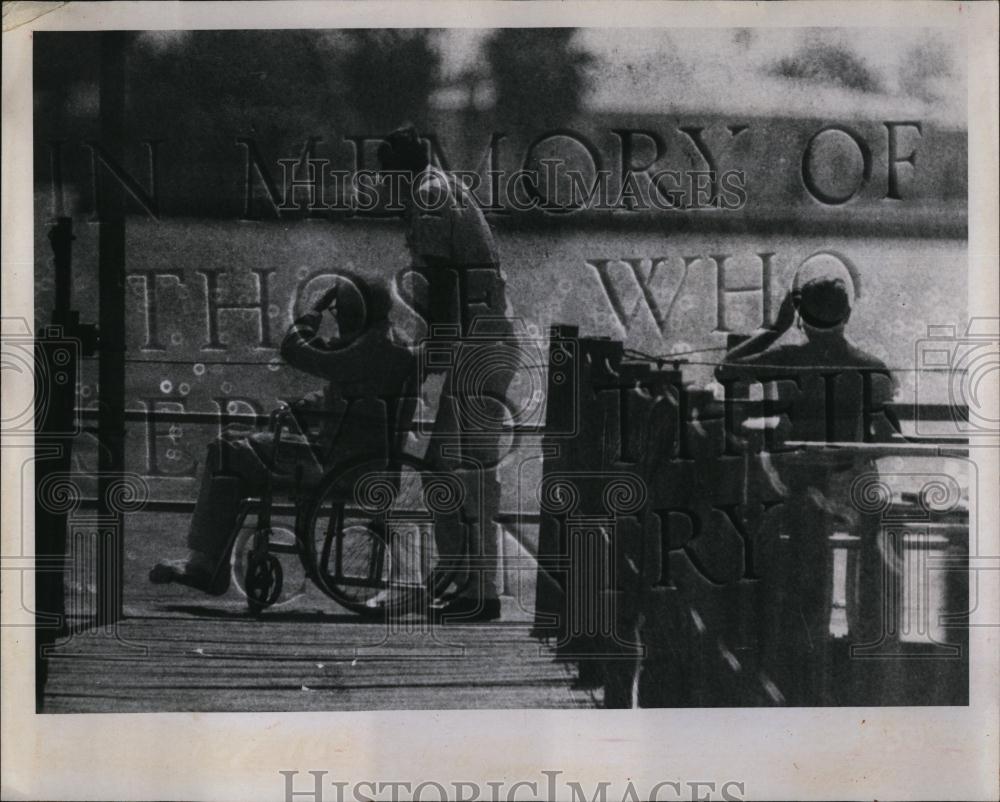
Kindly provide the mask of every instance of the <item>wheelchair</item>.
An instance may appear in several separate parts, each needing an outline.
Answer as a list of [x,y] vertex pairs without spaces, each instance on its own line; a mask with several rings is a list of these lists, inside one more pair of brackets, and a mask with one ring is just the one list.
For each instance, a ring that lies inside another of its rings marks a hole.
[[[272,469],[259,497],[242,499],[238,518],[230,535],[223,570],[231,570],[237,584],[244,593],[249,611],[257,617],[280,600],[284,583],[283,557],[298,558],[307,579],[346,610],[368,617],[399,616],[409,612],[425,612],[429,603],[445,601],[461,591],[459,579],[468,552],[461,511],[465,493],[460,477],[395,448],[390,454],[350,460],[327,469],[319,482],[304,482],[301,467],[296,471],[290,497],[294,510],[294,538],[283,543],[274,524],[275,480]],[[297,414],[287,403],[272,411],[269,421],[273,442],[270,467],[277,466],[283,434]],[[239,542],[248,519],[256,513],[256,524],[242,549]]]

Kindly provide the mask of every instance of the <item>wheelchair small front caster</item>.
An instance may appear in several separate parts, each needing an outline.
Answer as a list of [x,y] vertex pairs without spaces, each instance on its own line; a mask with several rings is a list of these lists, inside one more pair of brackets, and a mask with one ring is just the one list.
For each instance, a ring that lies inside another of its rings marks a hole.
[[248,557],[245,585],[248,607],[253,615],[258,615],[275,603],[281,594],[283,579],[283,571],[282,566],[278,558],[271,553],[257,557],[252,551]]

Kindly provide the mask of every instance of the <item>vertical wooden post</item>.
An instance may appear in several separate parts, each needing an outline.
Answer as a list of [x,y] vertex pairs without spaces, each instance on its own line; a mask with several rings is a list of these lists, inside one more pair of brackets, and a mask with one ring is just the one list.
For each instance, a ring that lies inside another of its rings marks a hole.
[[49,480],[52,476],[67,475],[71,468],[78,362],[82,349],[73,346],[81,342],[77,313],[71,310],[71,261],[73,234],[72,219],[60,216],[50,230],[49,238],[54,254],[55,303],[51,319],[54,325],[41,330],[35,344],[36,375],[35,440],[35,553],[39,566],[35,580],[36,660],[36,710],[42,711],[48,670],[48,651],[66,631],[63,559],[67,554],[67,512],[61,505],[51,503]]
[[[99,362],[99,472],[98,489],[99,509],[102,519],[98,563],[98,626],[107,626],[121,618],[124,553],[124,522],[121,514],[110,502],[109,492],[124,470],[125,344],[125,243],[124,190],[106,169],[97,174],[99,230],[98,248],[100,357]],[[101,33],[100,56],[100,136],[102,145],[108,153],[121,156],[125,115],[125,50],[128,35],[120,30]]]

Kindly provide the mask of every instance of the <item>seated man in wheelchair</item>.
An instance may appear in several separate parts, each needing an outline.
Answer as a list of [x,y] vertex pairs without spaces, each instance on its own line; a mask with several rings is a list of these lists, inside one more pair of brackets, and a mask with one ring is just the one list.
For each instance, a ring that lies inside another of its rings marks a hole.
[[[164,560],[153,566],[148,579],[157,584],[176,582],[219,596],[229,590],[229,551],[243,498],[262,494],[270,478],[272,489],[315,486],[333,465],[387,452],[389,433],[401,430],[386,418],[406,405],[386,403],[385,399],[403,399],[416,372],[415,359],[408,349],[392,341],[390,334],[391,295],[384,285],[357,279],[352,282],[360,292],[339,292],[336,285],[315,302],[308,313],[293,322],[281,345],[281,354],[287,364],[327,381],[326,387],[293,404],[296,422],[307,431],[310,418],[318,423],[317,434],[227,431],[209,445],[202,481],[187,537],[188,556],[180,560]],[[324,340],[318,336],[324,310],[333,313],[339,330],[336,339]],[[278,449],[273,438],[281,437]]]

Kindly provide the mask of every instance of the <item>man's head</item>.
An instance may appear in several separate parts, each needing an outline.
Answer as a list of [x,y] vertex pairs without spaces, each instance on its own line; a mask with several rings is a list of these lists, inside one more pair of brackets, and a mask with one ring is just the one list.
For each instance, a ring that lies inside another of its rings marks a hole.
[[809,281],[802,286],[798,294],[797,310],[807,336],[841,333],[851,314],[850,298],[844,280],[837,278],[817,278]]
[[382,170],[389,172],[402,172],[414,175],[424,170],[429,164],[426,148],[413,125],[406,125],[391,132],[384,137],[384,142],[379,146],[378,157]]
[[352,340],[366,331],[383,329],[388,325],[392,306],[392,298],[388,287],[378,279],[364,279],[359,278],[351,280],[352,288],[338,291],[334,311],[340,340]]

